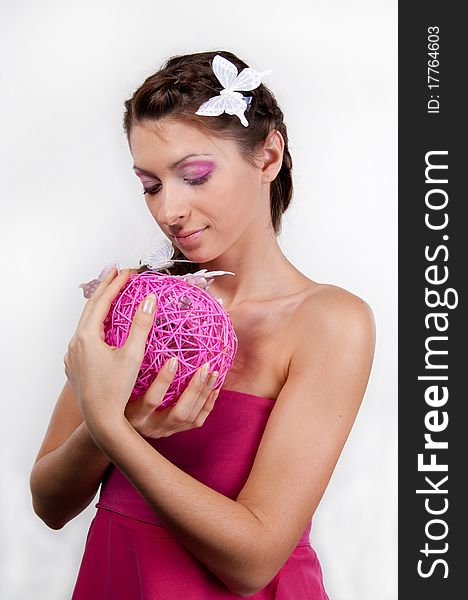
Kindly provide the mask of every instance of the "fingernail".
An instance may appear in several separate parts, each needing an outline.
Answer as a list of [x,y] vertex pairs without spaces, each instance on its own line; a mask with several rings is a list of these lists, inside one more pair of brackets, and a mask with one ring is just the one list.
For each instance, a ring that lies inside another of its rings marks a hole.
[[213,371],[210,375],[209,379],[208,380],[208,387],[213,387],[215,383],[218,376],[218,372],[217,371]]
[[153,313],[155,308],[156,300],[155,294],[151,293],[145,300],[142,309],[143,312],[151,314]]
[[210,365],[210,363],[208,362],[204,364],[200,372],[200,379],[203,383],[205,381],[207,376]]
[[171,373],[173,373],[175,372],[177,368],[178,360],[175,356],[168,361],[168,368]]
[[97,280],[101,281],[107,276],[114,267],[118,270],[116,271],[119,272],[119,264],[117,260],[114,260],[114,261],[105,266],[101,272],[98,276]]

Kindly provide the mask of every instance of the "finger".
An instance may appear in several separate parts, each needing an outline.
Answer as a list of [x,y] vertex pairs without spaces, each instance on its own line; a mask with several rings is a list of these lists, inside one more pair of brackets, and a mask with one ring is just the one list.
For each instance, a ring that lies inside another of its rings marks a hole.
[[91,312],[94,303],[96,299],[115,277],[119,273],[116,267],[110,269],[106,275],[102,279],[90,298],[87,301],[85,305],[81,316],[79,321],[79,325],[83,325],[87,321],[89,313]]
[[210,364],[208,361],[198,369],[193,375],[189,384],[180,397],[174,408],[174,417],[180,421],[194,421],[201,407],[205,401],[207,394],[212,390],[206,387]]
[[208,376],[205,382],[203,387],[199,393],[198,396],[193,403],[191,412],[188,421],[195,422],[202,408],[206,402],[211,393],[216,382],[218,377],[218,372],[213,370]]
[[93,295],[87,302],[82,318],[82,327],[90,330],[98,332],[101,325],[109,312],[111,304],[121,289],[125,284],[129,277],[129,269],[124,269],[117,276],[115,268],[104,278],[99,287]]
[[198,427],[202,426],[214,407],[215,403],[221,389],[217,389],[212,391],[209,395],[205,403],[202,407],[195,421],[195,425]]
[[133,318],[126,341],[122,348],[125,353],[129,353],[129,355],[142,358],[144,354],[148,335],[152,327],[157,307],[157,299],[154,293],[151,293],[141,301],[137,309]]
[[[103,290],[107,288],[110,283],[117,275],[121,274],[117,267],[113,266],[108,266],[102,271],[98,277],[99,283],[95,291],[92,296],[95,300],[99,295],[103,293]],[[87,304],[92,304],[92,302],[87,302]]]
[[105,266],[100,273],[97,278],[99,282],[102,282],[106,277],[112,270],[112,268],[116,268],[118,274],[119,272],[119,263],[116,259],[114,261]]
[[142,399],[142,402],[149,411],[155,410],[161,403],[174,378],[177,371],[177,358],[173,357],[166,362],[157,375],[145,393]]

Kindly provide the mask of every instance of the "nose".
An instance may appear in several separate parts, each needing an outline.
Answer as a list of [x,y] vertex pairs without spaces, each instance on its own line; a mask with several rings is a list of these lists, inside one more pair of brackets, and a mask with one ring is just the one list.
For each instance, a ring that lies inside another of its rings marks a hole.
[[163,225],[170,226],[175,224],[179,224],[182,220],[188,216],[190,212],[190,207],[188,202],[184,200],[183,193],[179,188],[179,190],[171,188],[167,185],[160,192],[160,204],[157,211],[157,222]]

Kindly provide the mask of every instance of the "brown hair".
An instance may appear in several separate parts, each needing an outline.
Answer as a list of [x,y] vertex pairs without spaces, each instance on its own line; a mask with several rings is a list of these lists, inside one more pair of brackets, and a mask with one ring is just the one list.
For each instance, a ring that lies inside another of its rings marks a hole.
[[[292,169],[292,161],[288,146],[288,136],[283,114],[272,92],[262,82],[256,89],[243,93],[252,97],[246,113],[249,125],[244,127],[237,116],[224,113],[215,118],[196,115],[195,111],[206,101],[222,89],[222,85],[217,79],[211,67],[213,57],[218,54],[232,62],[240,72],[249,65],[230,52],[222,50],[175,56],[170,57],[157,72],[149,76],[125,103],[123,126],[128,140],[132,124],[149,120],[156,120],[168,117],[182,121],[216,136],[234,141],[246,161],[255,166],[256,153],[274,127],[280,132],[284,140],[283,162],[280,171],[270,186],[270,209],[272,226],[276,236],[281,231],[281,216],[289,206],[293,194]],[[172,272],[188,272],[191,263],[175,263]],[[186,258],[177,247],[174,258]]]

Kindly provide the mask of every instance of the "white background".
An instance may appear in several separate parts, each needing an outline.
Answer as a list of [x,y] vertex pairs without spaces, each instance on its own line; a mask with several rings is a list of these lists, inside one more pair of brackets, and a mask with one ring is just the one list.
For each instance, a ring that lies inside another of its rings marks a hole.
[[273,90],[285,114],[294,166],[295,192],[292,206],[286,214],[280,242],[289,259],[314,280],[341,286],[364,298],[374,310],[378,333],[374,367],[363,405],[328,488],[314,518],[311,539],[321,561],[330,600],[392,600],[396,598],[396,451],[396,333],[397,25],[396,0],[287,1],[217,1],[160,3],[141,0],[20,1],[0,3],[1,109],[1,263],[3,291],[0,297],[2,390],[0,542],[1,546],[0,595],[6,600],[62,600],[70,597],[95,503],[60,531],[49,530],[32,511],[28,476],[65,378],[62,359],[85,302],[77,285],[96,276],[104,265],[116,257],[122,266],[133,265],[160,235],[143,201],[121,125],[124,100],[172,54],[228,49],[259,70],[273,69],[265,83]]

